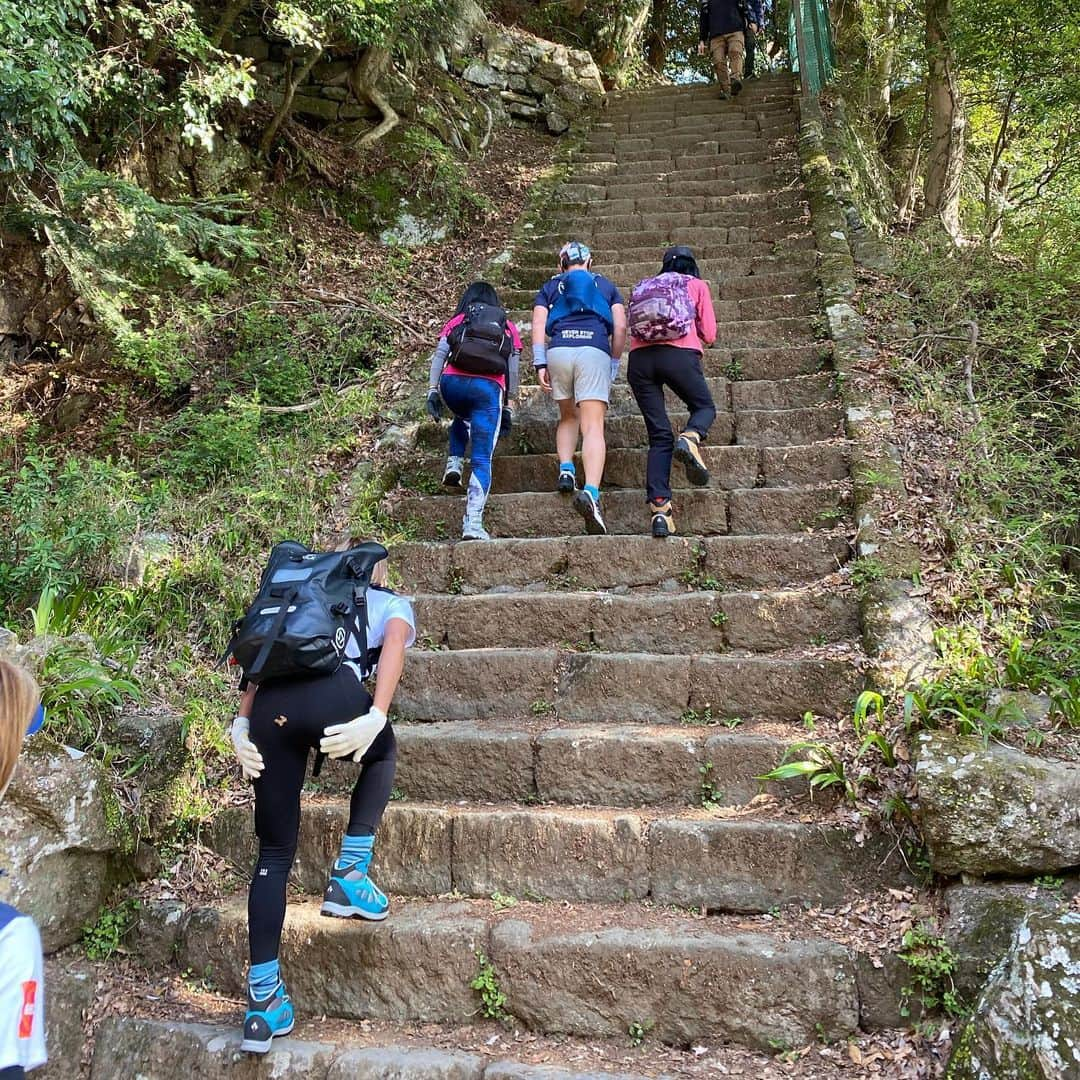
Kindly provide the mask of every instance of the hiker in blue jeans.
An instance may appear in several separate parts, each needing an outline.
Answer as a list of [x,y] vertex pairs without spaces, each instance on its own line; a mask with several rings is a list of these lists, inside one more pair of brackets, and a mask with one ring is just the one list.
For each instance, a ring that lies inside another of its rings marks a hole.
[[518,389],[521,342],[516,325],[509,320],[492,285],[476,281],[467,288],[452,319],[443,328],[430,364],[427,412],[432,419],[440,420],[444,403],[454,417],[450,428],[448,454],[442,482],[453,489],[461,486],[466,448],[470,447],[470,471],[462,535],[462,540],[490,540],[482,520],[492,482],[492,459],[496,441],[510,433]]

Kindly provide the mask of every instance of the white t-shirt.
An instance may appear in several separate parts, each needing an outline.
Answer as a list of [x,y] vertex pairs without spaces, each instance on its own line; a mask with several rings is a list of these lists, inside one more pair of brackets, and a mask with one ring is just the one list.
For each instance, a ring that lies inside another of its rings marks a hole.
[[[384,588],[373,586],[368,589],[366,594],[367,616],[367,646],[369,651],[378,648],[383,642],[387,623],[392,619],[401,619],[408,623],[410,630],[405,647],[410,647],[414,644],[416,636],[415,620],[412,605],[409,599]],[[350,636],[345,652],[346,661],[361,676],[363,664],[354,662],[361,659],[359,645],[355,637]]]
[[39,933],[33,921],[8,905],[0,903],[0,1069],[20,1066],[27,1071],[46,1063],[45,1022],[42,949]]

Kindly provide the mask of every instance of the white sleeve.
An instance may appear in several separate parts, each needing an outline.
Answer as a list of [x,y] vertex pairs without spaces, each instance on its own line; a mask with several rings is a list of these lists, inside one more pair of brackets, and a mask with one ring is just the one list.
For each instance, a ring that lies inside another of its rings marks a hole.
[[44,1027],[45,1015],[42,951],[39,933],[30,918],[22,916],[12,920],[0,934],[0,1069],[20,1066],[26,1071],[47,1063]]
[[416,637],[415,619],[411,602],[406,597],[395,594],[389,597],[384,616],[384,628],[386,623],[393,619],[401,619],[408,623],[410,630],[406,643],[406,649],[414,644]]

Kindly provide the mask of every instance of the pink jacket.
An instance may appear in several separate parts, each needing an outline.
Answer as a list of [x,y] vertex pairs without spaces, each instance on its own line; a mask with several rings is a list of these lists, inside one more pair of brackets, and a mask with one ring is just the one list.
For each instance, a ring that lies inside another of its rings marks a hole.
[[696,314],[696,325],[688,334],[678,339],[659,342],[646,341],[636,338],[631,339],[630,351],[655,345],[692,349],[702,354],[705,347],[712,345],[716,338],[717,329],[714,309],[708,283],[703,279],[692,278],[688,285],[689,294],[695,306]]

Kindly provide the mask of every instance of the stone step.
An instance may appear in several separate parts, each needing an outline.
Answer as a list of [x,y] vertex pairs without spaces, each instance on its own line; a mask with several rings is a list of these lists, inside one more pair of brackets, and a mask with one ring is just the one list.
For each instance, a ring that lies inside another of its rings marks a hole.
[[[837,486],[723,490],[712,488],[678,490],[673,500],[677,527],[685,534],[707,536],[734,534],[786,533],[825,526],[830,527],[846,517],[845,496]],[[493,537],[522,538],[585,534],[585,522],[572,508],[570,497],[552,491],[547,493],[494,494],[489,497],[484,517],[485,528]],[[463,495],[407,495],[396,501],[394,519],[416,539],[448,539],[458,534],[464,508]],[[604,494],[602,511],[610,536],[640,535],[648,530],[650,517],[640,491],[613,489]]]
[[[686,208],[680,199],[668,210],[663,210],[664,199],[659,200],[660,209],[644,212],[607,212],[604,204],[598,204],[593,211],[586,210],[579,215],[558,213],[551,218],[551,228],[558,234],[571,234],[596,248],[606,246],[601,242],[609,237],[633,239],[637,234],[651,235],[678,229],[690,230],[686,241],[690,246],[725,242],[718,227],[712,226],[708,218],[709,204],[716,195],[687,200],[693,205]],[[749,229],[743,236],[737,229],[738,239],[732,239],[731,230],[726,230],[726,243],[763,243],[778,242],[781,237],[769,235],[773,230],[759,230],[752,240]],[[789,182],[779,177],[767,182],[782,186]],[[813,244],[803,243],[794,246],[809,250]],[[642,246],[649,241],[638,240],[636,246]],[[693,204],[700,204],[696,210]]]
[[[651,1021],[650,1037],[680,1045],[715,1038],[763,1048],[778,1044],[800,1046],[818,1039],[837,1040],[855,1033],[860,1019],[857,958],[848,947],[823,938],[803,937],[794,940],[627,904],[613,908],[536,906],[521,904],[505,913],[492,913],[492,903],[413,901],[398,904],[387,925],[320,918],[317,904],[290,903],[282,943],[282,971],[299,1014],[347,1019],[463,1023],[474,1018],[479,1001],[470,984],[478,972],[478,954],[487,958],[508,1012],[529,1029],[594,1037],[625,1034],[631,1025]],[[242,900],[193,910],[184,927],[178,949],[179,967],[214,980],[222,992],[242,996],[247,962],[246,910]]]
[[[834,442],[790,447],[705,446],[704,456],[710,470],[712,486],[725,489],[800,486],[831,480],[845,480],[849,474],[849,461],[846,443]],[[555,454],[504,454],[496,457],[491,490],[495,494],[553,491],[560,461]],[[647,454],[646,450],[616,449],[608,452],[604,473],[604,490],[644,487]],[[456,494],[456,489],[439,487],[445,463],[444,454],[424,460],[418,470],[404,475],[399,482],[407,489],[420,492],[437,491]],[[575,455],[579,480],[584,474],[580,455]],[[685,484],[676,468],[672,478],[685,489]],[[462,486],[467,486],[470,470],[467,464]]]
[[[769,447],[810,444],[839,437],[841,430],[839,409],[825,407],[805,409],[777,410],[743,410],[737,413],[718,412],[709,434],[709,442],[714,445],[739,444],[748,446]],[[557,417],[556,409],[550,398],[534,399],[530,392],[525,399],[531,411],[523,409],[499,453],[537,454],[554,448]],[[613,389],[612,406],[605,424],[605,441],[609,450],[643,448],[648,444],[644,422],[631,396],[618,382]],[[445,450],[447,437],[443,426],[425,421],[418,433],[418,445],[442,454]],[[683,408],[671,408],[668,415],[674,430],[680,430],[688,422],[689,413]]]
[[[755,142],[752,148],[715,154],[695,155],[682,155],[669,161],[647,160],[619,160],[612,155],[607,159],[585,162],[575,161],[567,180],[567,184],[598,184],[606,186],[623,183],[634,184],[655,181],[668,181],[677,192],[679,181],[704,180],[723,180],[726,176],[725,170],[728,165],[772,159],[787,148],[788,140],[775,138]],[[553,195],[556,201],[562,196],[562,188]]]
[[604,207],[613,213],[625,210],[625,206],[606,206],[611,202],[625,203],[635,199],[666,199],[672,209],[681,207],[694,196],[716,196],[718,186],[743,177],[769,175],[779,172],[789,174],[798,164],[793,154],[777,151],[762,151],[757,161],[736,162],[726,165],[716,164],[689,169],[654,168],[652,175],[622,177],[614,176],[573,176],[558,191],[552,201],[551,209],[577,203],[599,208]]
[[[729,229],[723,228],[698,227],[693,229],[660,230],[627,237],[619,246],[592,246],[595,267],[602,273],[609,266],[639,263],[658,264],[665,248],[671,244],[687,244],[693,248],[696,257],[720,263],[721,268],[716,280],[722,285],[725,281],[752,276],[772,277],[794,273],[812,273],[816,264],[816,253],[808,249],[796,249],[779,254],[759,250],[762,245],[736,244],[728,244]],[[565,234],[545,234],[530,237],[517,253],[516,265],[551,267],[551,277],[555,272],[555,256],[565,239]]]
[[723,652],[728,649],[768,652],[856,639],[860,631],[858,602],[853,593],[833,589],[754,592],[687,591],[669,595],[620,596],[593,592],[502,592],[467,596],[422,594],[415,599],[418,625],[429,647],[453,650],[487,648],[494,642],[506,648],[560,648],[668,654]]
[[393,546],[390,565],[405,591],[470,593],[496,589],[626,589],[677,588],[682,583],[709,580],[729,589],[763,589],[812,582],[835,572],[849,557],[849,543],[843,535],[803,534],[744,535],[701,538],[682,536],[659,541],[647,536],[624,536],[614,545],[608,538],[584,536],[446,543],[412,542]]
[[[847,715],[864,681],[854,663],[834,658],[702,655],[676,656],[645,653],[570,652],[551,649],[487,649],[448,651],[417,651],[410,655],[395,701],[395,715],[408,719],[430,721],[528,717],[546,708],[561,720],[577,723],[678,723],[689,710],[719,719],[760,717],[777,720],[801,719],[808,710],[818,715]],[[570,642],[587,638],[588,626],[566,627]]]
[[[217,1080],[225,1076],[287,1077],[291,1080],[649,1080],[645,1074],[625,1072],[614,1052],[600,1062],[619,1072],[597,1069],[597,1048],[583,1044],[567,1046],[565,1037],[537,1047],[535,1034],[521,1053],[542,1064],[507,1056],[515,1051],[513,1044],[494,1053],[481,1047],[494,1036],[488,1030],[471,1028],[440,1030],[438,1044],[425,1044],[410,1027],[373,1032],[370,1020],[354,1028],[338,1020],[334,1032],[327,1033],[325,1025],[300,1019],[290,1038],[276,1040],[271,1050],[257,1061],[239,1050],[242,1038],[237,1016],[223,1016],[209,1023],[127,1015],[104,1017],[96,1028],[92,1080],[177,1080]],[[732,1059],[743,1052],[718,1050],[712,1056]],[[768,1067],[767,1058],[761,1057],[761,1067]]]
[[[493,895],[593,903],[636,900],[716,911],[761,913],[786,905],[838,907],[876,889],[910,884],[895,844],[882,832],[858,845],[849,829],[832,825],[752,818],[725,819],[703,809],[665,812],[514,805],[472,806],[392,802],[380,825],[371,874],[380,887],[392,896],[438,896],[453,893],[482,900]],[[348,799],[308,799],[302,807],[297,853],[290,877],[294,887],[311,896],[322,896],[349,817]],[[205,836],[210,848],[248,875],[258,853],[251,806],[236,806],[219,813]]]
[[[729,732],[717,726],[667,727],[591,725],[587,727],[553,727],[547,719],[534,719],[529,723],[490,722],[395,723],[398,746],[396,785],[408,798],[431,801],[515,802],[628,807],[701,804],[703,779],[711,782],[724,806],[745,804],[763,791],[778,797],[805,796],[806,783],[764,784],[756,779],[779,763],[792,737],[778,725],[744,726]],[[352,763],[325,762],[319,790],[341,794],[350,794],[356,778]]]

